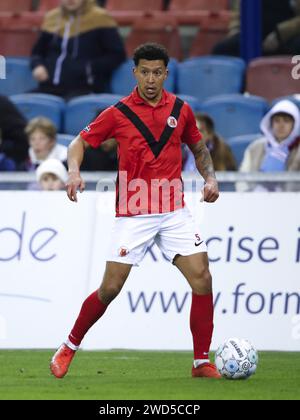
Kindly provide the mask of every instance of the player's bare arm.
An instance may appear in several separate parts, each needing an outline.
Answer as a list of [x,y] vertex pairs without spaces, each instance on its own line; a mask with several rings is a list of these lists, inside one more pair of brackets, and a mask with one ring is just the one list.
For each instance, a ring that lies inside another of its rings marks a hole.
[[81,177],[80,172],[80,166],[82,162],[84,155],[85,151],[89,146],[79,134],[70,144],[68,148],[68,180],[66,184],[68,197],[72,202],[77,202],[77,190],[79,189],[80,192],[83,192],[85,185],[84,181]]
[[204,179],[205,183],[203,191],[203,195],[204,201],[209,202],[213,202],[217,200],[219,196],[218,184],[216,178],[211,157],[209,151],[206,146],[204,141],[200,141],[195,144],[189,145],[190,149],[194,155],[197,169]]

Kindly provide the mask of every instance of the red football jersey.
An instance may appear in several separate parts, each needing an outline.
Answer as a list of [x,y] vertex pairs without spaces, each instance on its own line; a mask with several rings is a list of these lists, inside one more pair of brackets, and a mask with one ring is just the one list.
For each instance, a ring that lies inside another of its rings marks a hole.
[[115,138],[118,144],[118,158],[119,164],[117,181],[116,202],[116,216],[126,216],[163,213],[172,211],[184,207],[183,187],[181,178],[182,162],[181,143],[194,144],[201,140],[201,135],[197,127],[193,113],[189,105],[178,98],[174,95],[163,90],[162,100],[154,107],[141,98],[136,88],[129,96],[124,98],[117,104],[108,108],[99,115],[93,122],[80,132],[80,136],[93,147],[98,148],[106,139]]

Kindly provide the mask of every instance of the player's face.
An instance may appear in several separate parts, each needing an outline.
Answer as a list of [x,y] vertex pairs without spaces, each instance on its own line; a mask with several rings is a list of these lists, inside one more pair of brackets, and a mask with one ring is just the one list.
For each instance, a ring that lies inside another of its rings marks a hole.
[[137,82],[139,92],[141,96],[145,99],[150,102],[158,102],[161,98],[164,81],[166,80],[168,74],[168,70],[165,65],[163,60],[150,60],[140,59],[137,67],[134,68],[134,72]]
[[289,115],[277,114],[279,115],[274,115],[272,119],[272,129],[274,137],[280,142],[286,139],[291,133],[293,129],[294,125],[294,119]]
[[70,12],[73,12],[80,8],[86,0],[61,0],[61,5]]

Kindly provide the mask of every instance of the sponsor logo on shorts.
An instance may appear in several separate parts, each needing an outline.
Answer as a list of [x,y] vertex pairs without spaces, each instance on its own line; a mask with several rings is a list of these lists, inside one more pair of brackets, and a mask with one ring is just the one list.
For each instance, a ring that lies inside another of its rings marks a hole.
[[122,257],[124,257],[129,253],[129,249],[126,247],[122,247],[124,246],[120,247],[119,251],[119,255]]
[[195,234],[195,236],[196,240],[194,245],[197,247],[201,245],[203,243],[203,239],[202,241],[199,234]]
[[89,125],[87,125],[83,130],[88,133],[91,129]]
[[168,126],[172,128],[176,128],[177,126],[177,121],[175,117],[171,116],[169,118],[168,116],[167,122]]

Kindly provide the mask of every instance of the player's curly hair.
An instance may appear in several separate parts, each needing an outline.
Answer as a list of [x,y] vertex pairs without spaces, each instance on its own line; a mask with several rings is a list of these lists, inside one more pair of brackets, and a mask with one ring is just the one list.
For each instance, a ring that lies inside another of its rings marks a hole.
[[140,59],[151,60],[163,60],[166,68],[169,62],[169,57],[167,49],[162,45],[155,43],[144,43],[146,44],[142,44],[136,48],[134,52],[133,59],[135,66],[138,66],[139,62]]

